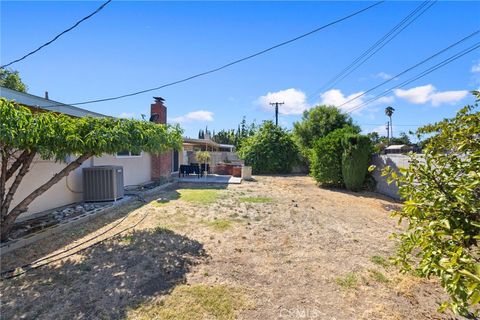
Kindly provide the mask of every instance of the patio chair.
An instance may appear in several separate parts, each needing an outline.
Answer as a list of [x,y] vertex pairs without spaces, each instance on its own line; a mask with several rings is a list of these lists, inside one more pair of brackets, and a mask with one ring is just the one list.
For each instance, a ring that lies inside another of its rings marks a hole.
[[198,164],[196,165],[192,165],[188,166],[190,167],[190,172],[196,174],[198,178],[202,175],[201,174],[200,166],[198,166]]
[[186,173],[188,176],[190,173],[190,166],[188,165],[180,165],[179,172],[179,178],[181,174],[183,178],[184,177]]

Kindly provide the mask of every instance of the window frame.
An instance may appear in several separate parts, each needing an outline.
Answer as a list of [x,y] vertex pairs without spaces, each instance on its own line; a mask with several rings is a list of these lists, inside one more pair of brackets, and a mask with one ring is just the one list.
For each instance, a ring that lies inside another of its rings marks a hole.
[[117,153],[115,153],[115,158],[141,158],[143,155],[143,151],[142,151],[137,155],[132,155],[132,151],[128,151],[128,155],[119,155],[117,151]]

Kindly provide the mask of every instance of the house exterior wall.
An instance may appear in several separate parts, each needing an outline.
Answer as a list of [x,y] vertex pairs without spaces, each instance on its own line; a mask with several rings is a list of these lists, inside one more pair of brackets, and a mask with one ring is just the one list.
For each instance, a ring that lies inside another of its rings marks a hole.
[[107,165],[118,165],[123,167],[124,171],[124,184],[125,186],[142,184],[151,180],[151,155],[143,151],[140,157],[118,157],[114,155],[105,155],[98,158],[94,158],[94,166]]
[[[81,201],[82,197],[81,193],[76,193],[82,190],[81,176],[82,174],[82,168],[90,166],[89,161],[86,161],[81,167],[70,173],[70,176],[64,178],[54,185],[43,194],[35,199],[30,205],[28,211],[22,214],[19,218],[23,218],[34,213],[44,211],[53,208]],[[17,204],[32,192],[46,182],[65,167],[65,163],[57,163],[53,161],[43,160],[36,158],[32,164],[29,171],[25,176],[19,186],[11,204],[10,208],[14,208]],[[69,188],[74,191],[70,191]]]
[[[151,166],[150,168],[151,156],[147,153],[142,153],[141,157],[117,157],[113,155],[105,155],[101,157],[95,157],[85,161],[82,165],[49,189],[30,204],[28,211],[22,214],[18,219],[23,219],[35,213],[44,211],[70,204],[82,201],[83,197],[82,169],[86,167],[105,165],[119,165],[124,167],[124,185],[135,185],[145,183],[150,181],[151,173]],[[35,159],[29,171],[22,181],[12,202],[11,209],[33,191],[51,178],[55,174],[65,167],[65,163],[58,163],[47,160]]]

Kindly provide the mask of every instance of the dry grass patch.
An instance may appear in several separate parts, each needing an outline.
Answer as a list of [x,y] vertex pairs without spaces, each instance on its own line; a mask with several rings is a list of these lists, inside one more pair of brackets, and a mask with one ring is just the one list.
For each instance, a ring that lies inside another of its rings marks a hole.
[[386,259],[384,257],[375,255],[376,256],[372,256],[370,260],[374,263],[381,266],[386,268],[390,266],[390,262]]
[[358,280],[357,275],[353,272],[351,272],[349,273],[343,277],[339,277],[335,279],[336,283],[344,289],[352,289],[356,288],[358,284]]
[[217,220],[203,222],[206,224],[206,225],[217,231],[224,231],[231,228],[232,226],[232,222],[231,220],[223,219],[215,219]]
[[242,310],[251,308],[252,304],[240,290],[235,288],[229,287],[224,285],[210,286],[200,284],[190,286],[184,285],[176,287],[164,300],[145,303],[127,313],[127,319],[135,320],[152,319],[160,319],[164,320],[172,319],[179,320],[202,319],[235,319],[236,315]]
[[273,202],[273,199],[268,197],[242,197],[238,200],[240,200],[240,202],[251,203],[269,203]]
[[374,269],[370,270],[369,270],[371,277],[376,281],[382,283],[389,283],[390,281],[383,273],[377,270],[372,270]]

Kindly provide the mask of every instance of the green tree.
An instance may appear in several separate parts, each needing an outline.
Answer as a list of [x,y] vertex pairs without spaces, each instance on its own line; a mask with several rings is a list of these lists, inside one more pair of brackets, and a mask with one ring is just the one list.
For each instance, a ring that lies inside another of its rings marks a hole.
[[355,129],[359,134],[360,130],[359,126],[354,125],[351,117],[347,114],[341,112],[338,108],[331,106],[320,105],[305,111],[302,116],[302,120],[294,123],[293,134],[300,151],[305,158],[308,158],[310,150],[313,146],[314,142],[320,138],[324,137],[333,131],[347,126]]
[[14,90],[22,92],[27,92],[27,87],[22,81],[18,71],[14,71],[6,69],[0,68],[0,86]]
[[240,149],[242,142],[247,138],[255,134],[258,128],[254,120],[249,126],[244,115],[240,124],[239,124],[236,133],[234,129],[226,130],[222,130],[212,136],[213,140],[218,143],[235,145],[236,149]]
[[[182,138],[182,132],[180,128],[166,125],[160,125],[145,121],[110,118],[76,118],[50,112],[33,112],[29,109],[15,104],[5,99],[0,99],[0,145],[1,161],[0,184],[0,241],[6,240],[17,217],[22,213],[28,210],[28,206],[34,200],[92,156],[99,156],[103,154],[113,154],[125,150],[136,152],[144,151],[158,154],[170,149],[177,149],[181,146]],[[69,155],[75,155],[75,159],[65,165],[63,169],[28,195],[14,207],[10,208],[13,199],[20,184],[30,168],[34,158],[38,156],[44,159],[51,159],[62,163]]]
[[391,144],[400,144],[411,145],[412,143],[407,133],[403,132],[402,131],[399,135],[399,137],[392,137],[391,140]]
[[359,191],[363,187],[369,164],[372,151],[372,145],[369,137],[363,135],[353,134],[348,134],[343,138],[342,145],[343,149],[342,160],[342,175],[345,186],[348,190]]
[[392,117],[395,110],[393,107],[389,106],[386,108],[385,109],[385,114],[388,118],[389,116],[389,128],[390,132],[387,134],[389,134],[389,138],[393,138],[393,130]]
[[[402,210],[395,213],[401,220],[408,220],[406,232],[395,234],[400,243],[395,260],[405,271],[413,270],[423,277],[439,276],[442,285],[450,297],[449,301],[442,304],[441,309],[450,308],[456,313],[468,317],[478,316],[480,297],[480,252],[479,248],[480,232],[480,113],[475,111],[479,104],[461,109],[454,118],[445,120],[419,129],[418,133],[431,135],[424,147],[423,159],[411,154],[410,166],[398,175],[388,167],[383,174],[389,175],[389,180],[398,182],[400,194],[405,200]],[[478,102],[480,98],[479,92],[475,92]]]
[[344,183],[342,173],[342,151],[343,153],[342,141],[345,136],[349,134],[356,134],[358,130],[354,127],[347,126],[342,128],[334,130],[324,137],[320,138],[315,141],[310,153],[310,174],[321,186],[343,187]]
[[368,136],[372,144],[377,144],[381,142],[381,139],[379,134],[377,133],[379,132],[372,132],[367,134],[367,138]]
[[289,173],[297,158],[298,152],[295,144],[292,139],[291,135],[284,129],[276,125],[271,121],[265,121],[254,135],[245,139],[239,152],[240,157],[245,160],[245,164],[252,166],[252,170],[256,174]]

